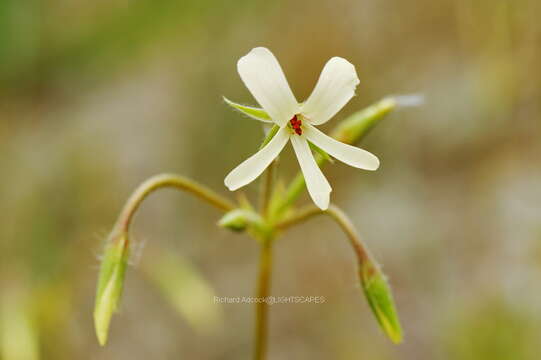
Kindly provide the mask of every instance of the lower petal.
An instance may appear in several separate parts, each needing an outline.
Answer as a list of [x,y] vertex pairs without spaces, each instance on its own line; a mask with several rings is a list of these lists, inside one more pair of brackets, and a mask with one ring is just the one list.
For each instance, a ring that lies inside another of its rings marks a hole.
[[307,142],[305,136],[291,136],[291,141],[305,180],[309,194],[316,205],[323,210],[328,209],[330,198],[330,193],[332,189],[315,160]]
[[367,151],[338,141],[326,135],[312,125],[308,124],[305,127],[305,133],[307,138],[314,144],[322,149],[335,158],[351,166],[367,170],[376,170],[379,166],[379,159],[374,155]]
[[279,154],[286,144],[289,138],[289,132],[287,128],[283,126],[266,146],[246,160],[230,172],[226,177],[224,181],[225,185],[232,191],[244,186],[256,179],[270,164]]

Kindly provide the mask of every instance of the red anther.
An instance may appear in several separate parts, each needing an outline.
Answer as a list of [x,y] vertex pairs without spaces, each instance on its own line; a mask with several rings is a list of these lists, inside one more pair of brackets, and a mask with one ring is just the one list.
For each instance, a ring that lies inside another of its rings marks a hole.
[[302,133],[302,127],[301,129],[302,121],[296,117],[298,116],[296,115],[295,115],[291,118],[290,123],[291,125],[297,135],[301,135]]

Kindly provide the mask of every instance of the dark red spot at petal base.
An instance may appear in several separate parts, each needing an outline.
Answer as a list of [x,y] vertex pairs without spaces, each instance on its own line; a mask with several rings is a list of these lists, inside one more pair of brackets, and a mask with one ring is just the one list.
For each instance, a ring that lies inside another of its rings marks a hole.
[[301,135],[302,134],[302,130],[301,125],[302,127],[302,122],[300,119],[299,120],[295,114],[290,121],[290,123],[292,127],[297,135]]

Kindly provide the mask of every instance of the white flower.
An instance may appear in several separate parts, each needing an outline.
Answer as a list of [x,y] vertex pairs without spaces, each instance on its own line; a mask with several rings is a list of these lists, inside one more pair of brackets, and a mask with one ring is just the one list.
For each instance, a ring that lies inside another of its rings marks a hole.
[[263,108],[264,112],[254,108],[245,107],[244,112],[259,120],[276,124],[281,128],[266,146],[231,171],[225,179],[225,185],[232,191],[242,187],[256,179],[280,153],[287,143],[291,142],[305,179],[308,191],[315,204],[323,210],[328,209],[331,187],[318,166],[309,147],[309,141],[335,158],[351,166],[367,170],[376,170],[379,166],[379,159],[367,151],[340,142],[326,135],[314,126],[323,124],[333,117],[354,95],[355,89],[359,82],[354,66],[343,58],[333,57],[327,62],[312,93],[304,103],[298,103],[292,92],[277,60],[269,50],[261,46],[252,50],[238,61],[237,68],[243,81],[254,97]]

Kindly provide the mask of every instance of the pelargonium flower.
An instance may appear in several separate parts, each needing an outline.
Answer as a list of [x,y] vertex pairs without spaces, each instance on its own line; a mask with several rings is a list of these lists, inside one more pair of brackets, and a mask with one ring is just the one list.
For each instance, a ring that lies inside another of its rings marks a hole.
[[328,209],[332,189],[316,162],[310,149],[309,142],[320,148],[333,157],[351,166],[367,170],[376,170],[379,166],[379,161],[376,156],[367,151],[338,141],[326,135],[315,127],[329,121],[354,95],[355,89],[359,82],[354,66],[343,58],[333,57],[327,62],[312,93],[305,102],[299,104],[293,94],[278,61],[268,49],[259,47],[252,50],[238,61],[237,66],[241,79],[263,109],[243,107],[243,112],[260,121],[271,122],[279,126],[279,129],[267,145],[231,171],[224,180],[225,185],[232,191],[247,185],[258,177],[280,153],[287,143],[291,142],[307,185],[308,192],[316,205],[323,210]]

